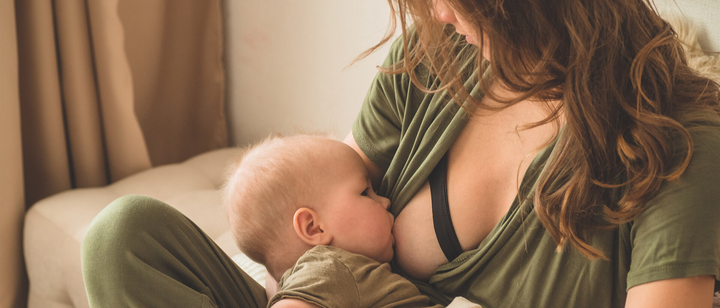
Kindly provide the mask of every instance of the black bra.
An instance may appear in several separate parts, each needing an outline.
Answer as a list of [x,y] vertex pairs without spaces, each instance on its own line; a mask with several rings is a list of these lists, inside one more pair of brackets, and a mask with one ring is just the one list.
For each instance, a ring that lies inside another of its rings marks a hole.
[[428,180],[430,184],[431,192],[433,217],[434,227],[437,239],[444,254],[448,261],[451,261],[458,257],[463,251],[456,234],[450,214],[447,189],[447,153],[441,160],[432,172]]

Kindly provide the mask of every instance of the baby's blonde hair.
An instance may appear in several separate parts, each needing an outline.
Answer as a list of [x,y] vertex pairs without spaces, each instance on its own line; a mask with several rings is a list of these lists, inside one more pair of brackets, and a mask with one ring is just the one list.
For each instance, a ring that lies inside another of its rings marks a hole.
[[299,208],[305,206],[319,191],[312,177],[321,166],[316,158],[321,149],[318,143],[329,138],[324,136],[303,134],[289,137],[270,137],[259,143],[246,149],[242,157],[232,168],[223,189],[225,205],[233,236],[239,249],[250,258],[259,263],[267,265],[267,256],[275,249],[279,249],[288,239],[288,233],[292,228],[293,213]]

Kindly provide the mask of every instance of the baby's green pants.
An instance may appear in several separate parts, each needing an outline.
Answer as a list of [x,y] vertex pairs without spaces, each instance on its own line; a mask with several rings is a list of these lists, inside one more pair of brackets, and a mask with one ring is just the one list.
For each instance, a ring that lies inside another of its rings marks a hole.
[[82,265],[84,279],[91,307],[265,307],[267,303],[264,288],[245,273],[202,231],[184,215],[163,202],[147,197],[134,195],[119,198],[104,209],[92,222],[82,244]]

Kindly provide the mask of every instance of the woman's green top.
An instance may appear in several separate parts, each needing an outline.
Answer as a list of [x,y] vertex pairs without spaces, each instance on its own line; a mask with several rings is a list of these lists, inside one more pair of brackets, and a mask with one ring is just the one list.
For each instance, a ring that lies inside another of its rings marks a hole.
[[[637,285],[658,280],[714,274],[718,290],[720,270],[720,128],[707,128],[692,132],[695,152],[688,168],[678,180],[664,182],[643,213],[634,221],[611,230],[594,232],[590,238],[590,244],[603,251],[609,260],[590,260],[574,249],[569,248],[559,252],[555,243],[534,212],[532,202],[515,202],[508,212],[476,249],[465,252],[453,261],[439,267],[428,283],[416,282],[420,288],[440,303],[447,303],[448,297],[462,296],[487,308],[498,307],[623,307],[628,289]],[[445,92],[427,93],[414,86],[407,74],[391,74],[377,73],[352,130],[356,142],[365,155],[379,167],[387,170],[378,192],[391,199],[391,213],[397,215],[425,182],[432,170],[452,144],[468,120],[468,114],[448,97]],[[530,194],[537,179],[554,148],[552,144],[537,155],[523,178],[520,191],[522,196]],[[387,67],[403,59],[402,40],[398,39],[393,46],[383,66]],[[424,66],[420,65],[415,69],[421,81],[430,88],[437,83]],[[477,99],[482,96],[476,76],[469,76],[466,86]],[[466,65],[473,65],[474,60],[468,59]],[[460,47],[465,51],[472,47]]]

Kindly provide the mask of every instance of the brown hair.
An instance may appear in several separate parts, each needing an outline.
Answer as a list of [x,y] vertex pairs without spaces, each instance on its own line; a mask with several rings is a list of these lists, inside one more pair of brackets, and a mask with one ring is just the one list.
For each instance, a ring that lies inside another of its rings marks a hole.
[[[694,151],[689,128],[718,124],[720,88],[717,82],[700,76],[687,65],[684,52],[675,32],[652,8],[648,0],[444,0],[482,36],[488,37],[491,62],[480,62],[482,48],[475,48],[476,72],[483,72],[489,64],[495,79],[520,96],[511,100],[503,100],[487,90],[491,81],[481,80],[482,91],[506,107],[530,98],[544,100],[553,111],[545,120],[527,125],[525,129],[553,122],[562,114],[566,123],[564,129],[556,134],[556,149],[547,162],[532,197],[537,215],[560,248],[568,242],[590,258],[605,258],[604,253],[588,244],[589,233],[594,230],[612,228],[637,218],[664,180],[676,180],[685,170]],[[387,73],[407,73],[415,85],[427,91],[447,89],[457,102],[471,101],[478,108],[491,109],[469,96],[462,83],[457,52],[452,26],[439,24],[433,17],[433,0],[388,0],[392,10],[390,30],[383,40],[360,57],[369,54],[390,39],[398,18],[403,32],[404,59],[391,67],[380,69]],[[414,74],[417,65],[426,65],[442,81],[440,89],[425,89]],[[623,193],[618,199],[608,195],[616,188]],[[414,21],[415,33],[408,30],[408,17]],[[554,100],[561,102],[553,107],[548,103]]]

